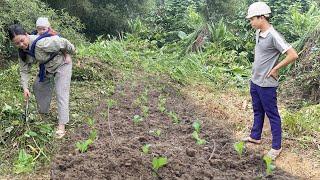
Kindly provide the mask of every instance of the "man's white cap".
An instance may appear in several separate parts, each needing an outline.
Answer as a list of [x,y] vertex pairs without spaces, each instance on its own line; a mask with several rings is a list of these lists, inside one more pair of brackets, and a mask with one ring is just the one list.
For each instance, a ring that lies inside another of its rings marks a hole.
[[246,17],[247,19],[251,18],[255,16],[262,16],[262,15],[267,17],[271,14],[271,10],[269,6],[264,2],[256,2],[252,4],[251,4],[248,9],[248,13]]
[[48,18],[44,17],[39,17],[36,22],[36,27],[40,27],[38,26],[45,27],[50,27],[50,24]]

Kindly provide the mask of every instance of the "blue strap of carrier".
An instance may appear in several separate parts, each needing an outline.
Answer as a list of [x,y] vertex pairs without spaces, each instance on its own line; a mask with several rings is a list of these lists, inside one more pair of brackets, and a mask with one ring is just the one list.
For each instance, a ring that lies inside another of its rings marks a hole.
[[[44,82],[45,76],[46,75],[45,64],[52,60],[58,53],[59,52],[56,52],[51,54],[48,60],[43,63],[39,64],[39,75],[38,73],[39,78],[39,82]],[[36,43],[40,40],[47,37],[51,37],[53,35],[48,32],[50,31],[48,31],[46,32],[35,39],[32,44],[30,50],[26,53],[28,54],[34,58],[35,58],[35,51]]]

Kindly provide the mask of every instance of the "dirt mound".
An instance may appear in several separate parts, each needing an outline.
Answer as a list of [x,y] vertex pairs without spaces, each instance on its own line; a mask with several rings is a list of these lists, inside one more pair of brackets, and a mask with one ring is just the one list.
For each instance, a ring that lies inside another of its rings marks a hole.
[[[196,107],[189,100],[182,96],[176,88],[154,78],[149,81],[127,81],[118,85],[114,94],[111,98],[118,103],[108,111],[105,98],[96,110],[94,116],[97,121],[94,128],[98,130],[98,137],[86,153],[80,153],[75,150],[75,142],[89,138],[89,125],[84,125],[74,133],[69,135],[53,161],[51,172],[51,179],[179,179],[183,180],[190,179],[252,179],[256,177],[265,178],[265,167],[260,154],[256,154],[246,151],[242,158],[238,156],[233,147],[234,141],[228,128],[222,121],[212,118]],[[202,128],[199,136],[208,143],[199,146],[192,137],[193,128],[192,123],[197,119],[201,122]],[[168,158],[168,163],[156,173],[152,168],[152,157],[164,156]],[[299,179],[278,169],[270,179]],[[144,144],[151,144],[150,153],[145,154],[140,150]],[[144,118],[139,124],[134,124],[132,119],[136,114]],[[109,128],[108,117],[111,123],[112,135]],[[178,119],[180,123],[174,125],[173,121]],[[160,108],[161,104],[165,105],[165,110]],[[162,132],[156,135],[157,130]]]

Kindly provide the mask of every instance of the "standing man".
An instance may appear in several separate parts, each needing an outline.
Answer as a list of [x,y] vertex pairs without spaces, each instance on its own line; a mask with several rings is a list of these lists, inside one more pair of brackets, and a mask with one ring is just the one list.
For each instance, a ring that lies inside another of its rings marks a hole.
[[[282,149],[281,144],[282,136],[281,119],[278,110],[277,103],[277,99],[278,75],[279,69],[295,61],[299,57],[291,45],[287,43],[280,33],[277,32],[272,26],[269,21],[271,10],[267,4],[263,2],[255,2],[249,6],[247,17],[250,21],[251,26],[256,30],[256,41],[254,59],[251,82],[250,83],[250,92],[252,99],[254,118],[253,126],[249,137],[244,138],[244,141],[259,144],[261,143],[261,135],[263,127],[265,114],[266,114],[270,122],[272,134],[272,149],[266,154],[274,160],[278,157]],[[280,62],[278,62],[279,56],[285,53],[286,57]]]

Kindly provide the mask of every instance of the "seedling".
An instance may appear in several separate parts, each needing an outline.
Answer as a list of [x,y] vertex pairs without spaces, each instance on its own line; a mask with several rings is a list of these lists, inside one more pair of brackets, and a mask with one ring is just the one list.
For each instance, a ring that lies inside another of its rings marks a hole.
[[97,130],[91,130],[89,137],[89,139],[91,139],[93,141],[97,139]]
[[197,133],[200,133],[201,127],[201,125],[199,121],[198,120],[194,122],[192,126],[193,126],[193,127]]
[[158,138],[161,134],[161,131],[162,130],[158,129],[154,131],[154,133]]
[[157,171],[165,165],[167,164],[167,158],[165,157],[157,157],[159,158],[154,157],[152,161],[153,170]]
[[149,109],[149,107],[147,106],[142,106],[141,109],[142,107],[142,112],[144,117],[148,117]]
[[82,153],[86,152],[88,150],[89,144],[90,146],[93,142],[93,140],[91,139],[87,139],[89,140],[86,140],[82,142],[77,142],[76,144],[77,150],[78,150]]
[[202,145],[206,143],[206,141],[205,140],[200,138],[198,132],[196,131],[195,130],[192,134],[193,138],[195,139],[197,144],[200,145]]
[[142,103],[140,97],[138,97],[138,98],[134,100],[133,105],[133,107],[139,107]]
[[175,112],[171,111],[168,113],[168,114],[174,124],[178,124],[180,121],[179,117],[178,116]]
[[140,98],[142,101],[142,103],[146,104],[148,101],[148,89],[144,89],[146,90],[141,94]]
[[266,165],[266,170],[267,176],[271,175],[274,169],[275,169],[275,165],[272,164],[272,158],[267,155],[266,154],[263,158],[264,161]]
[[234,148],[237,152],[240,158],[242,157],[242,154],[245,147],[245,143],[242,141],[234,143]]
[[134,124],[138,124],[143,121],[143,118],[142,117],[138,115],[134,115],[133,120]]
[[166,109],[165,106],[166,102],[166,98],[164,98],[161,94],[159,97],[158,107],[159,111],[163,113],[163,111],[164,113]]
[[87,124],[92,128],[94,126],[95,122],[95,120],[91,118],[90,117],[87,121]]
[[19,151],[18,159],[15,161],[14,166],[14,172],[17,174],[28,172],[32,171],[35,164],[34,159],[33,161],[33,156],[29,154],[23,149]]
[[107,102],[107,104],[108,108],[112,108],[116,103],[116,101],[112,99],[108,99]]
[[151,146],[151,144],[145,144],[142,148],[142,150],[144,154],[148,154]]

